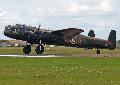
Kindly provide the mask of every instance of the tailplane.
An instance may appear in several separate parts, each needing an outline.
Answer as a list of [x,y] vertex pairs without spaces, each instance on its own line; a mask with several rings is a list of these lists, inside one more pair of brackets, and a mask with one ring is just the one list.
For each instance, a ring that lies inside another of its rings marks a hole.
[[108,41],[112,43],[110,45],[109,48],[110,50],[114,50],[116,47],[116,31],[115,30],[111,30],[110,35],[109,33]]

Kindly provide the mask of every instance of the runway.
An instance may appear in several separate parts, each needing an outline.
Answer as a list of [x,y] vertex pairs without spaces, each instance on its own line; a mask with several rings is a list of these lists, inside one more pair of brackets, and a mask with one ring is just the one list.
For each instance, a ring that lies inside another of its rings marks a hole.
[[53,57],[59,57],[72,58],[80,58],[89,57],[96,58],[109,57],[120,57],[120,54],[48,54],[34,55],[35,54],[27,55],[20,55],[14,54],[16,55],[12,54],[1,54],[0,57],[44,57],[48,58]]
[[54,55],[0,55],[0,57],[57,57]]

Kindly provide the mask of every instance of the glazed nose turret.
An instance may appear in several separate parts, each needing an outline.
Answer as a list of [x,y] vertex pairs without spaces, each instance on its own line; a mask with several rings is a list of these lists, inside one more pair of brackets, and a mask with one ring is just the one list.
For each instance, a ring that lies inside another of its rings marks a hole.
[[12,26],[8,25],[10,26],[6,26],[5,29],[4,34],[5,36],[9,36],[10,34],[10,27]]

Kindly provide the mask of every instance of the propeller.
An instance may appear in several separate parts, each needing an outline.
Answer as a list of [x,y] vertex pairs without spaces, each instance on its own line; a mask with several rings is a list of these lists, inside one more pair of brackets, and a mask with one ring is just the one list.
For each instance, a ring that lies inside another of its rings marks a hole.
[[39,24],[38,29],[39,32],[40,30],[41,24]]

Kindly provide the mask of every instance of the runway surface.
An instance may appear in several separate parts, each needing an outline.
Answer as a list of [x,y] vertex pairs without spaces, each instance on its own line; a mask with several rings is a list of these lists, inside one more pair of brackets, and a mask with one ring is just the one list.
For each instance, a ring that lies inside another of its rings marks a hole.
[[34,54],[28,55],[20,55],[14,54],[16,55],[12,54],[1,54],[0,57],[47,57],[45,58],[50,57],[62,57],[71,58],[75,58],[88,57],[98,58],[105,57],[120,57],[120,54],[49,54],[35,55]]
[[0,57],[57,57],[54,55],[0,55]]

